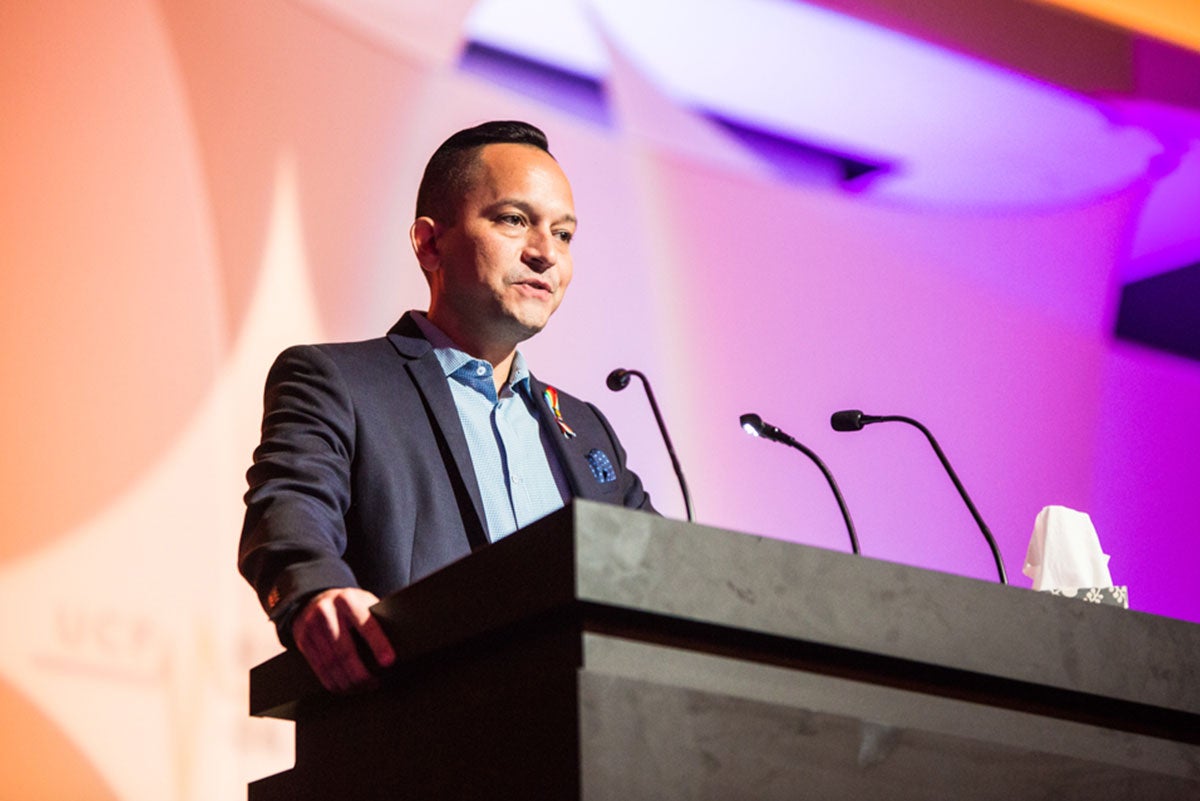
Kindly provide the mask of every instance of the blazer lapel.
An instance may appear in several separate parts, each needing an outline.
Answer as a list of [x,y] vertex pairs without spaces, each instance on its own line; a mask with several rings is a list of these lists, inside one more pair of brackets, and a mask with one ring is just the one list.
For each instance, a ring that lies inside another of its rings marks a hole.
[[553,412],[545,396],[546,385],[530,375],[530,386],[539,420],[545,431],[549,432],[549,438],[554,444],[559,461],[574,497],[595,498],[595,493],[591,491],[597,484],[585,459],[584,438],[579,436],[569,438],[564,435]]
[[447,379],[430,345],[407,313],[387,336],[400,353],[408,359],[405,366],[422,398],[427,413],[439,436],[439,446],[444,449],[443,457],[458,475],[452,475],[459,500],[462,515],[472,550],[488,543],[481,495],[465,435]]

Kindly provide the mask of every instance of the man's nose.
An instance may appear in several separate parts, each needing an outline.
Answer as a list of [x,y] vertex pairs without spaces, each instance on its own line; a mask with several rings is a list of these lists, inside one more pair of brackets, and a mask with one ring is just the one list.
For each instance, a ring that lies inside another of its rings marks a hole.
[[554,266],[558,259],[558,252],[556,239],[550,231],[537,228],[531,228],[528,235],[523,254],[523,261],[531,267],[541,272]]

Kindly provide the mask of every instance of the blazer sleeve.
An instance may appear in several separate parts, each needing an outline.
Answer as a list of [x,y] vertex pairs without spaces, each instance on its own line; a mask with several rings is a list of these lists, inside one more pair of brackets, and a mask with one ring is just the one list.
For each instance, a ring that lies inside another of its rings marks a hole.
[[247,474],[246,513],[239,546],[238,569],[252,585],[285,645],[290,645],[291,619],[306,600],[325,588],[357,586],[355,575],[343,559],[347,536],[345,518],[351,502],[351,470],[355,445],[355,416],[351,395],[333,360],[317,346],[298,346],[282,352],[271,369],[266,382],[261,440]]

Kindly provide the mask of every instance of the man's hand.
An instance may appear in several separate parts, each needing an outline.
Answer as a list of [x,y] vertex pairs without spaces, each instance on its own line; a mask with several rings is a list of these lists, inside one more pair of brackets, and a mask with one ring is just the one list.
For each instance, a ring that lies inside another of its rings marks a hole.
[[320,593],[312,598],[297,615],[292,626],[293,639],[322,684],[330,691],[342,693],[371,686],[375,680],[358,653],[355,641],[355,631],[367,645],[380,667],[388,667],[395,662],[395,652],[378,623],[368,611],[379,600],[373,593],[357,588],[335,588]]

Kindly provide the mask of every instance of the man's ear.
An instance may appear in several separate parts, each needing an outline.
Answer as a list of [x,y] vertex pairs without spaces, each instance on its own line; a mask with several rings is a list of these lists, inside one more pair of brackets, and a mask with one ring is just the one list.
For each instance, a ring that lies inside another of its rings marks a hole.
[[440,268],[440,257],[438,249],[438,236],[440,232],[440,227],[431,217],[423,216],[416,219],[410,227],[409,235],[411,245],[421,267],[426,273],[431,273]]

